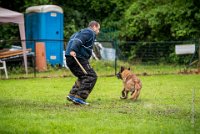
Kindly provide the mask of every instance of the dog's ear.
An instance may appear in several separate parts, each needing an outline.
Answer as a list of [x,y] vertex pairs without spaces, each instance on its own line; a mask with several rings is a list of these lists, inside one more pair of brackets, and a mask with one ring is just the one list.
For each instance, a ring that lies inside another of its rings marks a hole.
[[128,70],[131,70],[129,66]]
[[123,72],[125,69],[122,65],[121,68],[120,72]]

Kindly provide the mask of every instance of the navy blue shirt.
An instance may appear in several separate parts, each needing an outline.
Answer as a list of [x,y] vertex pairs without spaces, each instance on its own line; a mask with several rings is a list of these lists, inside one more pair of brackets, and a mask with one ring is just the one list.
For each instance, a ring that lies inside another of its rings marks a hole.
[[96,38],[95,32],[91,29],[90,28],[86,28],[81,30],[80,31],[75,33],[71,36],[67,46],[65,55],[68,56],[70,56],[70,52],[73,51],[77,52],[76,53],[76,57],[78,58],[82,58],[87,60],[91,57],[92,53],[93,45]]

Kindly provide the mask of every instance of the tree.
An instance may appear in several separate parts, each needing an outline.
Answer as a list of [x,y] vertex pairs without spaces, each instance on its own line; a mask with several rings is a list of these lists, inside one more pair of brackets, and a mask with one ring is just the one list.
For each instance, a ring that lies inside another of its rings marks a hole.
[[[141,41],[148,41],[171,40],[184,40],[192,38],[197,38],[200,33],[199,27],[200,19],[199,0],[112,0],[108,1],[102,0],[77,0],[75,1],[63,0],[11,0],[9,3],[5,0],[1,0],[0,3],[2,7],[10,9],[21,12],[25,12],[26,8],[31,6],[49,4],[54,4],[60,6],[64,11],[64,37],[68,40],[71,34],[78,30],[87,26],[89,21],[96,20],[100,22],[103,31],[111,32],[112,39],[128,40]],[[0,35],[0,38],[6,38]],[[15,36],[16,32],[11,35]],[[9,32],[3,32],[7,34]],[[3,30],[5,31],[5,27]]]
[[126,25],[122,26],[121,32],[121,36],[125,39],[130,40],[142,41],[146,41],[150,40],[152,41],[167,40],[184,40],[198,37],[200,32],[197,26],[199,25],[199,18],[200,12],[198,8],[194,3],[195,2],[184,0],[185,1],[179,0],[164,0],[166,1],[158,0],[148,0],[140,1],[142,0],[138,0],[134,2],[133,2],[129,8],[125,11],[123,21]]

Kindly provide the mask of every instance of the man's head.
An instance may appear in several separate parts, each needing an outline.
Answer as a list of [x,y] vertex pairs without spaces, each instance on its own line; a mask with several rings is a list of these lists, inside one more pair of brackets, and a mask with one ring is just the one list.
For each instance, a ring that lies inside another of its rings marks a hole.
[[97,36],[99,34],[100,30],[100,24],[96,21],[92,21],[89,23],[89,27],[96,33]]

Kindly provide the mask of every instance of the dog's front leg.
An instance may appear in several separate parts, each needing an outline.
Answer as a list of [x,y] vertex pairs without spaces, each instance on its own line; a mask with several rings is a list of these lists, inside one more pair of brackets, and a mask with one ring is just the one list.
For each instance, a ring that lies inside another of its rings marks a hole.
[[124,87],[121,93],[122,93],[122,96],[119,98],[123,99],[127,99],[127,94],[128,94],[125,89]]

